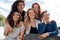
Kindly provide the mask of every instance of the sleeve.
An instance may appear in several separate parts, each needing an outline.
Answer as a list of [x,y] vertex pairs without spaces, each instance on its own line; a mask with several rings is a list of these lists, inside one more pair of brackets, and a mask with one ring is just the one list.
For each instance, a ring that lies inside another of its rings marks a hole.
[[58,30],[56,22],[52,22],[53,29],[52,27],[53,31],[51,32],[49,32],[49,36],[54,36],[58,35]]
[[46,28],[46,24],[42,23],[41,22],[38,26],[38,32],[39,34],[43,34]]
[[21,25],[21,30],[19,31],[23,32],[21,31],[25,30],[24,24],[22,27]]

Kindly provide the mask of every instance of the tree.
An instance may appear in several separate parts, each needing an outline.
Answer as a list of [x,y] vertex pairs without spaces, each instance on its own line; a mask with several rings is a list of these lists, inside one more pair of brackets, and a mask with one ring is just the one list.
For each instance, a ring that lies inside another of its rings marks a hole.
[[5,17],[2,15],[0,15],[0,26],[4,26],[5,24],[4,25],[5,21]]

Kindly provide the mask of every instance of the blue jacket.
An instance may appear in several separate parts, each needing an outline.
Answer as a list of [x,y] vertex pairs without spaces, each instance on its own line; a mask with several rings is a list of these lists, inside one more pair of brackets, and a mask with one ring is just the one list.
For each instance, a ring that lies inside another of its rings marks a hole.
[[55,21],[52,21],[47,24],[42,23],[38,25],[38,33],[41,34],[48,32],[49,34],[49,36],[54,36],[58,35],[58,30],[57,25]]

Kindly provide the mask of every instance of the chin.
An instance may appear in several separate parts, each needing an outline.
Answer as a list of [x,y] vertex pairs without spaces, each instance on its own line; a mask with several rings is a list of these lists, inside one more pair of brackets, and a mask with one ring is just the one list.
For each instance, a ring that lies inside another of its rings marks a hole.
[[32,17],[30,18],[34,18],[36,17]]

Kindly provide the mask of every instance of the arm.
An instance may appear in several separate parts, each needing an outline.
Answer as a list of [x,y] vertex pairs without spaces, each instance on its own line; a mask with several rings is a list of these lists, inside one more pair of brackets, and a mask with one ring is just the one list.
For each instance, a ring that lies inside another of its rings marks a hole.
[[20,30],[20,34],[17,39],[18,40],[24,40],[24,32],[25,28],[22,23],[21,21],[22,26],[20,27],[21,29]]
[[42,39],[46,38],[49,34],[48,33],[44,33],[46,28],[46,24],[44,23],[42,23],[38,25],[38,33],[40,34],[39,37],[41,39]]
[[10,27],[9,22],[8,24],[8,20],[7,17],[5,21],[6,27]]
[[24,38],[24,29],[20,34],[20,39],[23,40]]
[[6,17],[5,23],[7,28],[9,28],[9,31],[12,32],[12,27],[9,25],[8,20]]
[[52,24],[52,31],[51,32],[47,32],[40,35],[39,37],[42,38],[42,39],[47,37],[48,36],[56,36],[58,34],[58,30],[57,27],[56,22],[52,22],[51,26]]
[[49,32],[49,36],[54,36],[58,35],[58,30],[57,25],[55,21],[53,21],[52,24],[53,28],[52,26],[53,31],[51,32]]
[[20,31],[20,34],[17,38],[17,40],[24,40],[24,29],[21,33]]
[[8,34],[8,28],[7,26],[4,32],[4,35],[7,36]]
[[46,24],[42,23],[41,22],[38,26],[38,32],[39,34],[43,34],[45,30],[46,26]]

